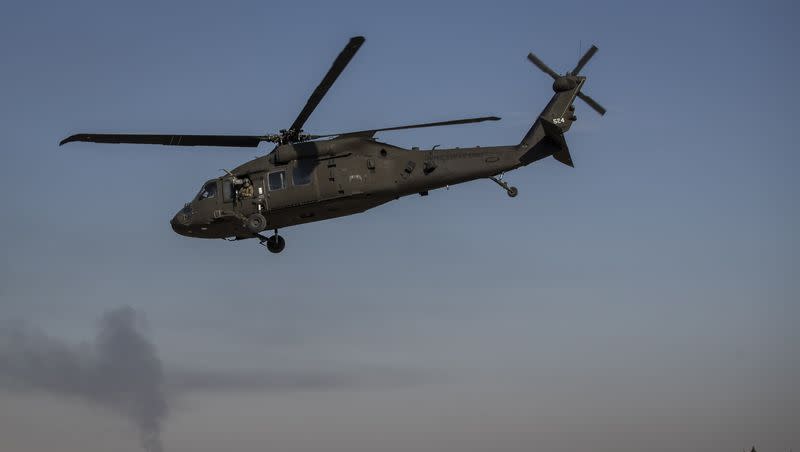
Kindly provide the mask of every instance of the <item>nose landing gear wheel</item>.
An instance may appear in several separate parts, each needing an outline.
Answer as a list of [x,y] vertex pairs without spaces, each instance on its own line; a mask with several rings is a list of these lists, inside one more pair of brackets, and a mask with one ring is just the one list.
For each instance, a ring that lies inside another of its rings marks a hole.
[[285,247],[285,240],[282,236],[275,234],[267,239],[265,243],[268,250],[273,253],[280,253]]

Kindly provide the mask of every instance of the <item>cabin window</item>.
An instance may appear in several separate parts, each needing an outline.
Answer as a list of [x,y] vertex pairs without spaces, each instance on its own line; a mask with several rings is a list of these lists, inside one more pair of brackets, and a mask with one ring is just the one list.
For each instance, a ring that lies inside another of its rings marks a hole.
[[312,183],[312,177],[314,168],[316,162],[312,162],[307,160],[303,161],[301,159],[293,169],[292,176],[294,186],[298,186],[307,185]]
[[269,190],[272,191],[283,189],[285,186],[285,171],[281,170],[276,172],[270,173],[268,177]]
[[205,184],[201,190],[199,195],[199,199],[208,199],[215,198],[217,194],[217,181],[210,181]]

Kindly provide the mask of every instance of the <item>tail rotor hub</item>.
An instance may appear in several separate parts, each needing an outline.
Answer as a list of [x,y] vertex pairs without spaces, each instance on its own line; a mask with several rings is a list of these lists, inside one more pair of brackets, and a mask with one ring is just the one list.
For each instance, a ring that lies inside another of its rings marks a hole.
[[[578,75],[583,68],[597,51],[597,47],[593,45],[580,59],[573,70],[563,75],[557,73],[548,66],[533,53],[529,53],[528,58],[536,67],[554,79],[552,87],[554,91],[558,93],[572,90],[579,87],[586,77]],[[575,95],[600,114],[604,115],[606,111],[602,106],[589,96],[582,93],[579,89]]]
[[564,75],[566,76],[561,76],[555,79],[553,83],[553,91],[558,92],[568,91],[573,89],[579,84],[577,77],[569,75]]

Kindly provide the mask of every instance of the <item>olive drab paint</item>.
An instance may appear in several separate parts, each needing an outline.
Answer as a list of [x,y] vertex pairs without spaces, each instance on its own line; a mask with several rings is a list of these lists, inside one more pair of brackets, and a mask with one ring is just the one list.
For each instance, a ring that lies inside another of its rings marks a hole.
[[[598,49],[592,45],[573,70],[563,75],[557,74],[534,55],[529,53],[528,59],[553,79],[554,95],[518,145],[426,150],[406,149],[378,141],[374,135],[381,131],[473,123],[501,119],[492,116],[325,135],[303,134],[302,126],[363,43],[364,37],[353,37],[347,44],[290,128],[276,134],[254,136],[208,135],[77,134],[64,139],[60,144],[76,141],[103,143],[127,143],[196,146],[256,147],[263,141],[276,143],[276,147],[268,154],[249,161],[203,184],[200,192],[173,217],[171,224],[176,233],[189,237],[239,240],[255,238],[273,252],[282,252],[286,240],[276,232],[285,227],[359,213],[401,197],[416,194],[427,195],[429,191],[481,178],[492,179],[513,197],[519,192],[502,180],[502,174],[550,156],[569,166],[574,166],[564,135],[576,119],[573,102],[577,96],[602,115],[606,110],[582,91],[587,77],[577,75]],[[274,235],[267,237],[261,233],[273,229]]]

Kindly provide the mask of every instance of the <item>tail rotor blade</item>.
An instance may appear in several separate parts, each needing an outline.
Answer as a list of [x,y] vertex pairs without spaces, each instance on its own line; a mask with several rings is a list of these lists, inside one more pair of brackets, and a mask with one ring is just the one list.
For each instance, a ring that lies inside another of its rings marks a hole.
[[593,109],[598,112],[601,116],[606,113],[606,109],[603,107],[593,99],[587,95],[583,94],[582,92],[578,92],[577,96],[589,105]]
[[554,71],[549,67],[541,60],[532,53],[529,54],[527,58],[542,71],[549,75],[554,79],[557,79],[561,76]]
[[593,44],[591,47],[581,58],[574,69],[569,73],[572,75],[577,75],[579,72],[585,65],[593,56],[597,52],[598,48]]

